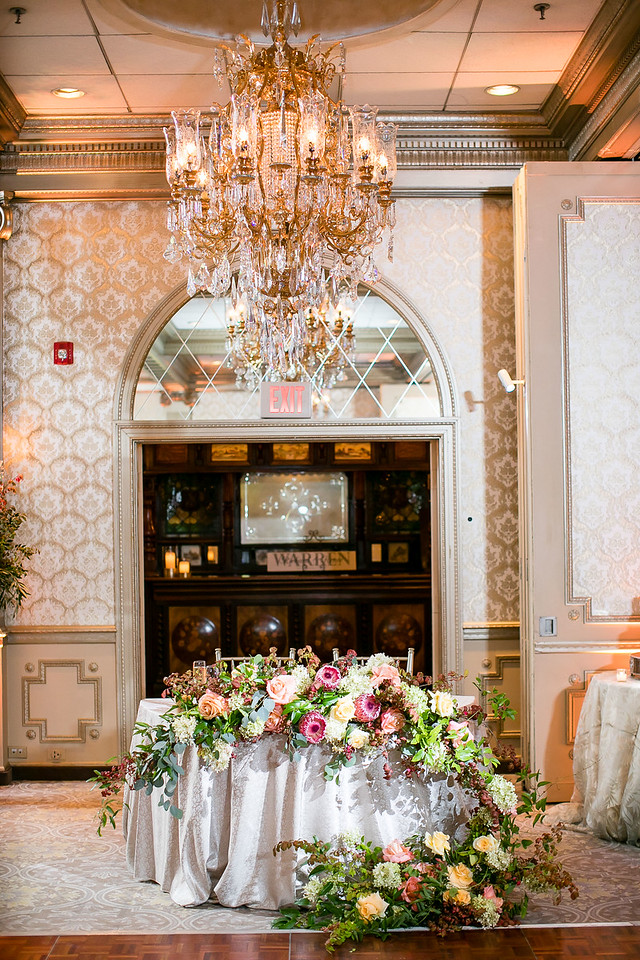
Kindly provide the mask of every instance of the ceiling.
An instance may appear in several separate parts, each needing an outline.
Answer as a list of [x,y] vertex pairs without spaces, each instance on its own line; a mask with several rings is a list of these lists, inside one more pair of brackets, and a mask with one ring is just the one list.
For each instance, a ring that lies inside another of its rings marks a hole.
[[[534,0],[400,0],[299,0],[302,21],[308,32],[318,24],[326,36],[347,34],[347,75],[342,95],[347,103],[373,102],[399,123],[400,169],[515,168],[527,160],[632,158],[640,149],[640,2],[636,0],[552,0],[543,15],[534,9]],[[216,37],[227,35],[244,20],[244,29],[259,28],[261,0],[70,0],[22,0],[26,8],[18,24],[7,4],[0,17],[0,144],[0,187],[25,196],[37,190],[35,177],[40,177],[43,192],[53,189],[45,177],[73,173],[66,191],[97,190],[91,178],[113,174],[139,185],[146,175],[150,194],[162,192],[162,127],[172,109],[191,106],[205,109],[228,94],[219,88],[211,73]],[[514,96],[495,98],[485,92],[489,85],[509,82],[521,88]],[[51,91],[62,86],[83,89],[83,98],[60,100]]]

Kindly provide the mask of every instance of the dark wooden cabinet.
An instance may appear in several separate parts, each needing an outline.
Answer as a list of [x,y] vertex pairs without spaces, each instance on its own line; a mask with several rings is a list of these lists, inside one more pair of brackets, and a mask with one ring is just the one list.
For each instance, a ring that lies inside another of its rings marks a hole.
[[[282,652],[310,644],[322,659],[330,661],[332,648],[355,649],[360,655],[381,650],[402,656],[410,645],[416,649],[416,669],[431,672],[430,496],[427,443],[333,443],[194,444],[150,445],[145,449],[144,496],[144,529],[147,695],[158,696],[167,673],[187,670],[195,659],[212,660],[217,646],[226,654],[266,654],[273,645]],[[189,576],[166,575],[165,558],[190,561]]]

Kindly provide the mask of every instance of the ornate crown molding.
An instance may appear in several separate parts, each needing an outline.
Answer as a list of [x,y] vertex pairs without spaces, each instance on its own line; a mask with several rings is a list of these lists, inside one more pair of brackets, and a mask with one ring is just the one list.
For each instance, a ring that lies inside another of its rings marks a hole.
[[26,113],[0,73],[0,146],[12,141],[19,135],[26,119]]
[[635,0],[606,0],[601,8],[554,89],[542,106],[541,111],[553,135],[561,137],[567,146],[571,159],[577,158],[573,142],[582,132],[585,124],[628,67],[640,49],[640,4]]
[[[165,149],[162,129],[169,117],[128,115],[116,117],[66,117],[28,118],[23,126],[20,137],[0,152],[0,189],[13,190],[19,199],[80,198],[167,197],[168,193],[165,177]],[[550,135],[543,117],[538,112],[508,114],[388,114],[388,118],[399,124],[398,163],[400,169],[411,172],[428,170],[453,171],[471,168],[489,170],[518,169],[524,162],[566,160],[568,156],[563,141]]]

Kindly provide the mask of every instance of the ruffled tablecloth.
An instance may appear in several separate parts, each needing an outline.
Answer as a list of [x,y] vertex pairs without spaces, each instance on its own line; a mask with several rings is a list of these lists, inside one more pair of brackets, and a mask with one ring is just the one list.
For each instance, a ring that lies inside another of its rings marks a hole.
[[[184,775],[180,777],[174,803],[185,812],[180,821],[158,807],[159,789],[147,796],[145,790],[127,793],[123,817],[128,866],[138,881],[154,880],[181,906],[195,906],[211,898],[227,907],[243,906],[271,910],[293,902],[303,877],[295,850],[273,856],[273,846],[281,840],[320,838],[323,842],[347,831],[382,845],[417,833],[440,830],[461,840],[469,814],[469,799],[451,778],[434,776],[423,780],[403,777],[398,757],[389,757],[395,774],[390,780],[384,780],[382,756],[341,771],[340,784],[325,781],[322,774],[331,751],[318,745],[304,749],[299,762],[291,762],[283,748],[285,738],[273,734],[253,744],[239,744],[228,771],[216,773],[201,765],[194,747],[188,747],[183,756]],[[172,701],[145,700],[140,705],[137,719],[155,726]]]
[[583,804],[582,822],[598,836],[638,845],[640,838],[640,680],[629,679],[624,682],[617,682],[615,672],[607,672],[593,676],[587,691],[581,712],[575,741],[573,767],[576,790],[572,799]]

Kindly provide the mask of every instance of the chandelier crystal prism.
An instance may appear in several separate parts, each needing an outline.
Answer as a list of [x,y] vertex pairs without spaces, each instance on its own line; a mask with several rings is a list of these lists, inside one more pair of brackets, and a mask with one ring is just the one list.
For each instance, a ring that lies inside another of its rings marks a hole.
[[344,77],[345,55],[342,43],[322,51],[315,36],[301,49],[289,45],[290,34],[297,35],[300,24],[297,5],[279,0],[263,7],[262,28],[272,45],[257,48],[249,38],[239,36],[235,48],[223,43],[217,50],[213,73],[221,83],[226,78],[232,94],[228,105],[213,104],[210,114],[202,115],[199,110],[173,111],[173,127],[165,129],[167,178],[171,189],[167,222],[171,237],[164,257],[171,262],[188,261],[188,295],[203,291],[219,297],[231,292],[233,309],[243,309],[242,345],[261,358],[261,372],[269,379],[295,379],[308,375],[312,334],[308,322],[309,311],[337,307],[341,299],[356,300],[358,282],[373,284],[378,278],[375,249],[386,241],[387,256],[392,259],[395,216],[391,191],[396,169],[396,124],[377,121],[377,108],[367,105],[348,108],[328,93],[329,87]]

